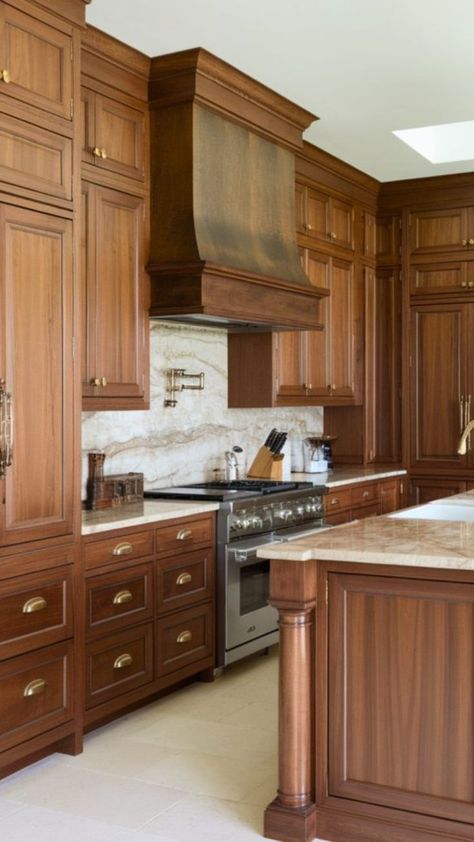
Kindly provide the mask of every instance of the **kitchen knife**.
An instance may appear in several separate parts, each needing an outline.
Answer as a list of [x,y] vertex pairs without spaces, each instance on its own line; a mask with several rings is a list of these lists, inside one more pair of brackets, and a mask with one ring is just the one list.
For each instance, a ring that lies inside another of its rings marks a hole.
[[278,435],[274,443],[272,450],[273,454],[279,454],[287,438],[287,432],[282,432],[278,434]]
[[274,449],[275,443],[278,438],[279,434],[276,428],[272,431],[272,432],[269,437],[269,443],[266,445],[268,449],[272,452],[274,452]]
[[273,428],[268,435],[264,443],[264,446],[269,448],[270,450],[270,446],[274,437],[277,432],[277,428]]

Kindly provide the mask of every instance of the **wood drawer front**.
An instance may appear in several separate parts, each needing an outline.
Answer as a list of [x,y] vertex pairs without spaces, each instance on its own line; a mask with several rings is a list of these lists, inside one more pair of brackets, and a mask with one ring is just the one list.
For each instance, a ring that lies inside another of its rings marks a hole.
[[201,546],[211,546],[213,542],[214,517],[192,520],[184,519],[172,525],[161,527],[156,530],[156,544],[157,554],[161,555],[176,551],[185,552]]
[[2,115],[0,119],[0,180],[27,189],[69,200],[72,198],[72,140],[15,119]]
[[381,513],[380,500],[367,506],[363,506],[357,507],[352,509],[351,516],[351,520],[358,520],[370,517],[379,515]]
[[211,598],[213,590],[213,549],[178,556],[158,562],[157,591],[157,610],[162,613],[184,607]]
[[383,514],[395,511],[399,508],[399,500],[400,478],[394,479],[380,483],[380,492],[381,514]]
[[351,488],[351,506],[360,506],[375,502],[379,500],[379,488],[378,483],[374,482],[369,484]]
[[338,512],[332,512],[325,516],[325,521],[328,525],[335,526],[350,522],[352,519],[351,509],[346,509]]
[[5,662],[0,665],[0,752],[16,744],[59,725],[73,717],[74,686],[73,653],[72,643],[62,643]]
[[87,614],[86,621],[88,634],[106,633],[112,629],[116,629],[134,623],[141,622],[153,618],[153,569],[151,562],[144,565],[135,566],[128,569],[93,577],[86,581],[86,595]]
[[213,655],[213,604],[207,604],[200,607],[177,613],[157,622],[157,664],[159,676],[165,676],[193,663]]
[[86,709],[94,706],[152,681],[153,677],[153,624],[149,624],[108,637],[104,640],[98,640],[88,645],[86,652]]
[[352,498],[350,489],[343,489],[339,490],[335,490],[330,492],[324,496],[324,511],[326,515],[351,507],[351,502]]
[[47,573],[36,574],[0,583],[0,659],[6,658],[65,639],[73,634],[73,620],[72,601],[73,597],[72,572],[70,568],[58,568],[48,575]]
[[85,568],[89,569],[126,560],[130,560],[141,557],[152,555],[154,547],[153,532],[154,531],[150,530],[131,534],[127,533],[122,535],[104,539],[89,543],[84,545]]
[[0,12],[0,58],[1,68],[9,70],[10,80],[9,84],[1,83],[1,93],[5,95],[68,120],[72,120],[73,79],[72,38],[65,26],[51,17],[52,26],[2,2]]

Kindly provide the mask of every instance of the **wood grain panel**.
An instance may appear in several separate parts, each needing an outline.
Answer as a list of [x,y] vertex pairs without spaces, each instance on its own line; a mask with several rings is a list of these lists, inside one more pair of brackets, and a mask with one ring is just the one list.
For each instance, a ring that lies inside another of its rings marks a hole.
[[418,254],[447,251],[457,251],[465,249],[467,237],[466,209],[462,208],[452,208],[448,209],[441,209],[412,212],[409,219],[410,241],[410,247],[412,254]]
[[4,115],[0,116],[0,180],[10,184],[48,195],[68,199],[72,199],[72,145],[69,139]]

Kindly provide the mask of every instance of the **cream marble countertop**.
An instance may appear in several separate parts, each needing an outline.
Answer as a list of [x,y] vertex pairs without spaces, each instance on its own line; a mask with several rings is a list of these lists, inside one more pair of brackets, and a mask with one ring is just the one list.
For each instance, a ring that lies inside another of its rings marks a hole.
[[129,528],[146,524],[178,518],[190,517],[207,512],[215,511],[219,508],[219,504],[214,502],[195,502],[179,500],[157,500],[147,499],[141,502],[119,507],[92,511],[83,511],[82,520],[82,535],[86,535],[119,528]]
[[337,467],[330,471],[320,473],[294,472],[291,475],[291,480],[311,482],[315,485],[320,486],[324,486],[328,489],[353,483],[387,478],[406,475],[407,471],[404,469],[396,469],[388,467],[369,467],[365,468],[360,466],[346,467]]
[[[261,557],[302,561],[311,559],[345,561],[372,564],[383,564],[461,570],[474,570],[474,523],[461,521],[391,518],[387,516],[378,516],[316,532],[307,537],[283,544],[279,543],[267,545],[256,553]],[[463,502],[469,499],[474,507],[474,494],[464,493],[445,500]]]

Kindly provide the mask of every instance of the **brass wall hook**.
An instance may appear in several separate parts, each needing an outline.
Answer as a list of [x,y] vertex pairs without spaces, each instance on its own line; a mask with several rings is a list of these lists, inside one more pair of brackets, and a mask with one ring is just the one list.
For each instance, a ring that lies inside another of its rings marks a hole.
[[[165,399],[165,406],[175,407],[177,404],[176,394],[184,390],[204,390],[205,376],[204,372],[197,374],[189,374],[183,369],[172,368],[168,370],[168,380],[167,393],[171,396]],[[196,380],[199,382],[189,384],[179,383],[177,382],[183,378]]]

